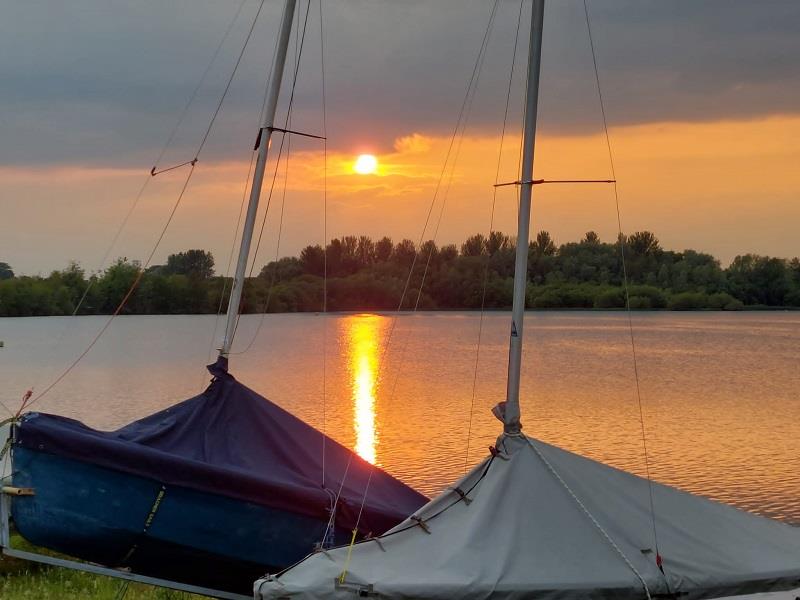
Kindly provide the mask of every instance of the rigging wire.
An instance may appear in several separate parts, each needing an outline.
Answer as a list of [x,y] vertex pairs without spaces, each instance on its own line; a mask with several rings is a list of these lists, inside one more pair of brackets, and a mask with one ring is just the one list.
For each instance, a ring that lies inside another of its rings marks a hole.
[[[246,0],[241,0],[234,15],[228,24],[224,33],[195,87],[184,105],[179,117],[158,154],[153,167],[144,180],[105,251],[99,263],[97,270],[99,272],[107,262],[108,258],[119,239],[154,175],[177,168],[172,167],[156,173],[156,167],[172,143],[174,138],[217,58],[241,12]],[[90,278],[87,285],[69,317],[76,317],[96,282],[96,278]],[[55,340],[49,347],[54,350],[60,347],[63,340],[75,321],[70,318]],[[29,389],[34,391],[41,381],[41,379]],[[3,404],[1,405],[12,414],[14,413]],[[188,161],[178,166],[185,166],[192,161]]]
[[188,113],[190,107],[194,101],[219,54],[241,12],[246,0],[241,0],[237,10],[227,27],[222,38],[219,43],[200,79],[192,92],[181,113],[177,122],[171,131],[165,144],[153,164],[151,175],[159,174],[155,170],[172,142],[180,126],[183,122]]
[[[199,156],[207,140],[226,97],[239,66],[243,55],[250,40],[257,21],[265,1],[261,0],[233,69],[203,137],[194,154],[194,159],[186,163],[190,168],[182,186],[181,190],[171,210],[165,223],[146,260],[140,267],[136,277],[120,303],[107,321],[80,354],[41,392],[35,396],[27,393],[14,417],[18,417],[24,409],[29,407],[43,397],[65,378],[90,351],[120,313],[138,286],[144,274],[167,231],[184,196],[195,170]],[[125,218],[114,239],[115,243],[138,202],[152,175],[148,173],[148,178],[145,182]],[[113,243],[108,249],[107,255],[113,247]]]
[[326,413],[327,365],[327,250],[327,213],[328,209],[327,200],[327,119],[324,51],[325,47],[324,41],[322,0],[318,0],[319,17],[321,75],[323,158],[323,282],[322,310],[323,314],[322,323],[322,442],[321,486],[325,489],[326,461],[326,423],[327,417]]
[[[471,112],[473,102],[477,91],[477,87],[486,54],[486,46],[489,40],[487,36],[483,50],[483,54],[479,57],[480,62],[471,95],[466,108],[465,116],[450,166],[450,170],[442,197],[442,201],[434,228],[432,239],[433,244],[428,251],[427,256],[412,312],[417,313],[434,251],[434,247],[442,221],[455,174],[455,168],[459,158]],[[394,400],[398,383],[402,374],[408,345],[414,334],[410,329],[403,341],[398,361],[399,364],[386,405],[391,405]],[[488,33],[490,33],[494,21],[490,21]]]
[[208,139],[225,99],[226,98],[233,80],[242,60],[244,54],[250,40],[259,17],[264,5],[265,0],[261,0],[255,15],[252,21],[246,37],[238,56],[232,71],[206,130],[195,154],[195,160],[197,159]]
[[[476,393],[485,311],[485,304],[491,255],[487,252],[484,269],[479,322],[475,356],[468,424],[464,466],[464,473],[467,472]],[[495,184],[499,181],[509,109],[521,25],[524,0],[520,0],[513,51],[509,74],[509,80],[506,97],[498,158],[495,176]],[[489,231],[487,242],[488,243],[494,231],[494,222],[498,188],[494,186],[492,195]]]
[[195,169],[195,165],[192,165],[179,194],[157,239],[145,261],[140,267],[133,282],[115,310],[103,326],[77,358],[52,382],[40,393],[34,397],[24,400],[14,417],[19,417],[23,410],[33,405],[57,385],[89,352],[95,345],[124,307],[136,289],[168,229],[184,196]]
[[[287,133],[283,131],[277,159],[262,221],[248,277],[252,278],[266,223],[276,182],[284,146],[287,139]],[[288,129],[292,113],[299,70],[305,39],[310,9],[310,0],[307,5],[302,34],[296,37],[296,43],[299,36],[299,47],[296,45],[296,61],[291,90],[286,117],[283,130]],[[264,321],[276,280],[277,267],[273,279],[268,290],[267,296],[263,305],[259,321],[254,334],[244,349],[230,354],[240,355],[249,351],[258,337]],[[234,328],[234,337],[237,330],[241,315],[238,314]],[[279,231],[276,252],[279,252],[280,242],[280,233]],[[285,195],[287,182],[284,180],[284,197]],[[282,212],[280,227],[282,229]]]
[[[430,223],[431,216],[438,200],[443,181],[446,175],[455,144],[461,130],[461,137],[463,141],[463,130],[462,126],[471,106],[471,98],[474,97],[473,86],[477,86],[477,80],[490,33],[496,13],[499,0],[494,1],[487,25],[468,85],[445,156],[445,160],[438,178],[418,242],[418,249],[422,246],[426,232]],[[414,255],[404,286],[398,306],[395,311],[379,361],[378,380],[380,380],[387,353],[396,327],[397,321],[410,286],[411,279],[419,256],[419,249]],[[460,143],[457,147],[456,155],[460,147]],[[452,171],[449,179],[452,181]],[[429,262],[431,253],[427,256]],[[441,221],[442,209],[439,220]]]
[[[323,29],[323,17],[322,0],[318,2],[320,26],[320,48],[322,95],[323,160],[323,291],[322,306],[323,310],[322,329],[323,336],[322,347],[323,366],[322,401],[322,488],[326,490],[326,455],[327,437],[326,433],[327,419],[327,325],[327,313],[328,257],[327,253],[328,237],[327,167],[327,117],[325,67],[324,57],[325,39]],[[332,502],[329,517],[323,537],[320,543],[323,548],[330,541],[331,546],[334,541],[333,536],[337,506],[352,462],[352,452],[348,458],[343,476],[336,494]]]
[[[438,232],[455,170],[455,166],[466,130],[466,126],[477,87],[499,3],[499,0],[494,1],[479,50],[446,154],[444,163],[438,179],[419,240],[418,247],[421,247],[449,165],[450,169],[449,179],[444,189],[441,205],[434,231],[434,241]],[[381,373],[385,365],[385,359],[413,274],[420,253],[418,249],[414,255],[398,306],[394,314],[378,364],[378,381],[381,381]],[[375,467],[371,466],[350,544],[352,548],[364,509]],[[431,246],[413,310],[415,313],[418,308],[425,279],[433,252],[433,246]],[[349,553],[341,577],[342,581],[347,570]],[[400,356],[405,355],[405,350],[409,338],[407,337]],[[389,400],[393,399],[397,378],[396,378]],[[348,458],[348,466],[351,459],[352,455]],[[450,163],[451,153],[454,159]],[[456,150],[452,153],[454,145]]]
[[[432,243],[437,239],[455,173],[455,166],[458,161],[473,103],[477,90],[478,83],[486,55],[489,39],[494,23],[497,8],[499,3],[495,2],[484,38],[471,91],[468,88],[468,97],[460,134],[454,134],[458,139],[450,166],[450,172],[442,196],[442,201],[433,232]],[[412,311],[413,314],[418,310],[434,250],[433,244],[429,250],[415,301]],[[405,339],[400,355],[398,371],[395,377],[391,393],[388,400],[389,405],[393,401],[398,381],[400,377],[407,347],[413,332],[409,332]],[[409,280],[413,271],[413,266],[409,274]],[[443,169],[441,177],[443,178],[445,174]],[[424,230],[420,242],[424,237]]]
[[[247,198],[247,193],[254,163],[257,153],[253,151],[250,158],[249,165],[245,181],[236,224],[233,235],[224,277],[223,280],[223,286],[220,292],[220,298],[215,318],[213,331],[210,339],[207,358],[210,363],[213,359],[213,351],[223,306],[225,301],[228,282],[234,280],[230,275],[235,248],[239,233],[239,229],[244,212],[244,208]],[[206,371],[204,367],[203,374],[203,379],[201,385],[201,390],[204,389],[206,380]]]
[[587,0],[583,0],[584,12],[591,52],[594,72],[606,143],[613,186],[618,230],[618,240],[622,266],[626,309],[632,356],[633,367],[635,379],[635,387],[638,407],[646,475],[648,483],[650,509],[657,565],[661,568],[655,511],[653,485],[650,470],[646,431],[634,331],[630,299],[629,286],[625,254],[625,238],[623,234],[618,188],[612,149],[599,72],[591,26]]

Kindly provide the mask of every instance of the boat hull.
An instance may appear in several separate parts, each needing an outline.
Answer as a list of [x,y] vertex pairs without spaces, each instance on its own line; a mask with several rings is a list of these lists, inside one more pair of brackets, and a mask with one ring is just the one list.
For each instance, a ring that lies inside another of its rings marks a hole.
[[[18,532],[31,543],[82,559],[114,568],[124,568],[140,574],[222,590],[251,594],[253,581],[263,574],[280,570],[309,554],[325,533],[326,521],[228,497],[176,486],[164,486],[158,481],[18,446],[13,451],[13,480],[15,486],[35,488],[35,495],[13,498],[12,516]],[[336,530],[333,537],[344,539],[347,534]]]

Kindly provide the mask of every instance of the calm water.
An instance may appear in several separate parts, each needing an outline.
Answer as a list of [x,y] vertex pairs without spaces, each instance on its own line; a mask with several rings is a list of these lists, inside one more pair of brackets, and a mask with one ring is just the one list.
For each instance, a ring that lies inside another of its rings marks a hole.
[[[242,351],[253,338],[251,349],[231,358],[232,372],[243,382],[426,493],[434,494],[482,457],[501,429],[490,413],[491,406],[504,397],[508,318],[504,313],[485,316],[474,405],[471,401],[479,319],[473,312],[400,316],[382,361],[393,318],[379,315],[267,315],[255,340],[260,316],[244,317],[236,341]],[[634,315],[642,397],[652,473],[655,479],[766,515],[800,524],[800,313],[655,313]],[[522,420],[527,434],[642,475],[644,467],[640,426],[626,316],[618,313],[540,313],[527,316]],[[209,362],[214,316],[119,317],[78,367],[36,406],[40,409],[78,418],[95,427],[111,429],[199,392],[209,379],[202,366]],[[0,382],[0,401],[15,409],[26,388],[42,389],[103,325],[105,317],[0,319]]]

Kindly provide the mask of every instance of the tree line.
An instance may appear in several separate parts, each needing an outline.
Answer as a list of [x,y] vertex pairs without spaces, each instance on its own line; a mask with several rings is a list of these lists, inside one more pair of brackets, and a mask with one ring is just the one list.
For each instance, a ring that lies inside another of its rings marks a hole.
[[[241,312],[293,312],[397,309],[403,297],[402,309],[508,309],[512,303],[515,240],[499,231],[489,235],[475,234],[459,245],[438,246],[431,240],[418,246],[407,238],[396,243],[386,236],[376,241],[367,236],[346,236],[331,240],[327,247],[308,245],[295,257],[285,257],[264,265],[258,275],[246,279]],[[663,249],[653,232],[643,231],[605,243],[591,230],[579,241],[557,245],[549,233],[541,230],[528,246],[527,306],[536,309],[617,309],[626,307],[624,276],[627,271],[631,309],[718,310],[777,307],[800,307],[800,260],[746,254],[738,256],[724,269],[712,255],[692,250],[679,252]],[[120,312],[128,314],[214,313],[225,310],[231,279],[215,274],[213,254],[202,249],[170,254],[166,263],[143,270],[138,262],[122,258],[101,272],[89,274],[76,262],[47,276],[16,276],[9,264],[0,262],[0,316],[65,315],[71,314],[112,314],[136,284]]]

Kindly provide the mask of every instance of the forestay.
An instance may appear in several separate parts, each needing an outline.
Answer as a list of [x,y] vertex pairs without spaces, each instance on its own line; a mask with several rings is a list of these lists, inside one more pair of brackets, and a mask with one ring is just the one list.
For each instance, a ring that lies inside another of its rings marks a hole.
[[456,484],[377,540],[314,554],[277,577],[256,581],[255,598],[352,598],[358,595],[385,598],[450,599],[531,598],[544,599],[599,598],[608,599],[679,598],[689,600],[795,588],[800,586],[800,529],[664,486],[653,482],[655,516],[663,573],[657,564],[647,480],[530,438],[501,436],[497,454],[487,458]]

